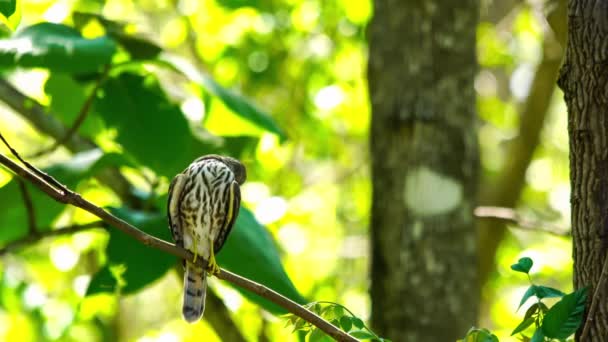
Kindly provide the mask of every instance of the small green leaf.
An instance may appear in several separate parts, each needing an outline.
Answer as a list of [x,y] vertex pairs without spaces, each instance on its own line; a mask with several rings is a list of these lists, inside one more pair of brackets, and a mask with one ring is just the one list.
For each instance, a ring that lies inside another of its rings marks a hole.
[[339,305],[335,305],[333,306],[334,316],[337,318],[342,318],[340,317],[344,316],[344,312],[343,308]]
[[0,0],[0,13],[6,17],[7,18],[8,18],[14,14],[16,10],[17,2],[16,0]]
[[353,323],[350,317],[346,316],[342,316],[340,319],[340,326],[344,331],[349,332],[352,328],[352,323]]
[[375,337],[375,336],[367,331],[363,330],[358,330],[350,332],[349,333],[350,335],[356,338],[361,339],[371,339]]
[[538,328],[535,332],[530,341],[531,342],[543,342],[545,337],[545,336],[543,333],[542,329]]
[[535,322],[535,318],[533,317],[530,317],[526,318],[512,331],[511,336],[512,336],[524,330],[534,323]]
[[364,326],[364,324],[362,320],[356,317],[352,317],[352,322],[354,326],[360,329],[362,329]]
[[72,28],[64,25],[44,22],[30,26],[20,31],[10,38],[0,40],[0,67],[11,68],[16,66],[27,67],[39,67],[48,69],[52,71],[76,73],[85,73],[97,71],[104,65],[109,64],[116,50],[116,43],[107,37],[101,37],[94,39],[87,39],[82,37],[79,32]]
[[522,298],[518,307],[518,309],[531,297],[535,295],[536,295],[536,285],[531,285],[526,291],[522,297]]
[[[528,308],[524,316],[524,319],[527,319],[531,317],[536,314],[537,314],[538,311],[540,306],[538,301],[537,303],[535,303]],[[542,302],[539,303],[542,304]]]
[[511,265],[511,269],[517,272],[525,273],[528,274],[533,264],[533,262],[531,258],[527,257],[522,257],[524,258],[520,258],[516,264]]
[[312,330],[312,332],[309,337],[309,342],[330,342],[334,341],[321,330],[317,328],[316,328]]
[[554,305],[546,314],[542,323],[542,331],[546,337],[557,339],[564,339],[576,332],[582,321],[587,295],[587,288],[582,288],[574,292],[563,296],[561,300]]

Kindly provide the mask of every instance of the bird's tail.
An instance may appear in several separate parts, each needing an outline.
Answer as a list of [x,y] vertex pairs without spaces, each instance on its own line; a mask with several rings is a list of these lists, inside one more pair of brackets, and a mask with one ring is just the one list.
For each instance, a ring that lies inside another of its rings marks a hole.
[[203,314],[204,313],[207,285],[206,273],[204,269],[188,261],[186,261],[184,277],[183,315],[185,320],[191,323],[198,321]]

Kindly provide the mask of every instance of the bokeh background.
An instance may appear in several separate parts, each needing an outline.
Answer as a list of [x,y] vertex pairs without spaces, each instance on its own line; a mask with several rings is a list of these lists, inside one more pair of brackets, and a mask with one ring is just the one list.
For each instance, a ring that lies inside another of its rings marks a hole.
[[[261,122],[236,111],[195,77],[184,77],[151,64],[132,66],[134,58],[123,57],[123,67],[152,75],[160,90],[183,114],[183,120],[162,120],[144,109],[134,122],[127,122],[124,112],[109,112],[100,96],[78,133],[117,158],[108,164],[119,167],[130,182],[138,187],[143,202],[161,208],[171,175],[187,165],[173,165],[172,152],[180,161],[183,137],[172,137],[186,122],[193,138],[237,154],[248,167],[249,179],[242,188],[243,204],[269,232],[286,272],[298,292],[309,301],[326,300],[342,303],[365,321],[370,316],[368,227],[371,192],[368,145],[370,113],[366,74],[367,53],[366,26],[373,14],[370,0],[200,0],[163,0],[53,1],[31,0],[20,3],[21,28],[44,21],[79,27],[84,37],[99,37],[109,28],[98,19],[79,20],[77,12],[97,13],[112,21],[125,23],[123,32],[156,43],[166,55],[179,57],[224,88],[248,100],[271,119]],[[487,252],[497,257],[484,286],[479,326],[490,328],[505,342],[525,311],[516,307],[528,285],[527,278],[508,269],[520,256],[531,256],[536,263],[531,273],[535,281],[567,291],[571,290],[571,243],[569,238],[534,230],[546,227],[560,232],[569,230],[569,201],[567,119],[561,92],[554,86],[562,50],[557,31],[547,19],[554,2],[532,0],[528,1],[482,1],[481,21],[477,29],[479,72],[475,81],[482,168],[481,200],[492,198],[492,184],[509,173],[509,167],[523,168],[525,176],[522,191],[516,198],[516,212],[531,224],[528,230],[509,225],[508,234]],[[182,283],[177,265],[133,293],[114,292],[85,295],[95,274],[107,264],[109,233],[98,229],[41,241],[2,255],[0,259],[0,341],[159,341],[220,340],[209,322],[187,325],[180,315]],[[4,69],[3,77],[26,96],[51,109],[66,126],[70,126],[93,85],[39,68]],[[297,341],[282,317],[272,315],[228,285],[214,278],[210,284],[243,336],[249,341]],[[56,141],[36,127],[24,115],[3,104],[0,108],[0,131],[25,157]],[[97,179],[84,175],[69,184],[99,206],[122,207],[125,201]],[[39,167],[51,168],[57,165],[88,165],[84,159],[98,156],[76,155],[62,147],[32,160]],[[16,202],[2,214],[23,225],[0,227],[3,244],[20,237],[6,230],[26,232],[27,223],[20,198],[6,199]],[[44,219],[54,228],[93,220],[91,216],[71,207]],[[520,151],[513,151],[511,142],[522,137],[523,118],[535,117],[539,140],[525,139]],[[533,154],[529,164],[512,166],[512,153]],[[540,96],[531,96],[535,86],[547,88],[549,103],[543,107]],[[0,168],[0,186],[14,186],[10,173]],[[121,90],[107,82],[105,94]],[[166,149],[154,149],[159,140]]]

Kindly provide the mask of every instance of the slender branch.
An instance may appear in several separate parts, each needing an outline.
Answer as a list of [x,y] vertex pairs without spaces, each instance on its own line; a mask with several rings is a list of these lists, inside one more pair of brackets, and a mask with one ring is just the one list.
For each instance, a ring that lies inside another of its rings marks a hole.
[[606,253],[603,263],[601,274],[591,299],[591,304],[589,308],[579,341],[587,341],[587,336],[589,335],[594,317],[595,312],[601,299],[600,298],[605,283],[608,276],[608,253]]
[[68,235],[88,230],[99,228],[103,228],[105,225],[103,221],[96,221],[85,224],[79,225],[72,225],[57,229],[40,232],[39,231],[34,234],[30,234],[20,239],[11,242],[0,248],[0,256],[35,243],[46,238]]
[[[26,165],[27,169],[19,165],[4,155],[0,153],[0,163],[24,179],[30,182],[52,198],[59,202],[75,206],[91,213],[110,225],[124,232],[143,244],[160,250],[186,260],[194,262],[194,256],[191,252],[148,234],[90,202],[49,176],[22,160],[14,149],[2,138],[14,155]],[[314,325],[338,341],[358,341],[356,339],[336,327],[319,316],[273,290],[255,282],[225,270],[221,269],[216,276],[233,284],[248,290],[273,302]],[[197,265],[207,268],[209,263],[199,256],[196,261]],[[47,176],[42,179],[41,174]],[[53,185],[58,184],[58,189]],[[50,182],[45,178],[51,178]]]
[[530,221],[525,219],[512,208],[487,206],[480,206],[474,209],[474,215],[479,218],[492,219],[497,219],[509,222],[515,224],[515,226],[527,230],[545,232],[553,235],[565,237],[570,236],[570,231],[562,228],[552,226],[542,223]]
[[28,190],[24,181],[18,178],[18,183],[23,199],[25,207],[27,212],[28,224],[28,235],[37,235],[37,227],[35,213],[32,200]]
[[88,114],[96,96],[103,83],[107,78],[111,66],[107,63],[102,73],[97,80],[93,88],[80,109],[77,117],[73,124],[61,138],[56,140],[52,145],[28,156],[30,158],[36,158],[51,153],[71,139],[81,126],[85,120]]

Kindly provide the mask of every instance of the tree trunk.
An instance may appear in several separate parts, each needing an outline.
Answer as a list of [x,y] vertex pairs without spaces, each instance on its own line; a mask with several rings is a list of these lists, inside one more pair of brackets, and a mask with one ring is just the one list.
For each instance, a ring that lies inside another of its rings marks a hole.
[[[570,167],[573,247],[574,267],[574,285],[577,289],[589,285],[589,294],[593,293],[599,280],[608,245],[608,55],[608,1],[590,1],[570,0],[568,8],[568,40],[565,59],[558,83],[563,90],[568,109],[568,127],[570,142]],[[606,305],[606,285],[600,292],[599,305],[594,314],[586,341],[605,341],[608,334],[608,305]]]
[[440,0],[418,1],[376,0],[374,4],[374,17],[369,27],[370,52],[368,73],[372,112],[370,137],[373,185],[373,201],[371,217],[372,261],[372,324],[380,335],[398,341],[454,341],[476,323],[479,297],[477,273],[477,245],[473,213],[478,175],[478,150],[475,123],[475,95],[473,84],[477,68],[475,53],[479,4],[477,0]]

